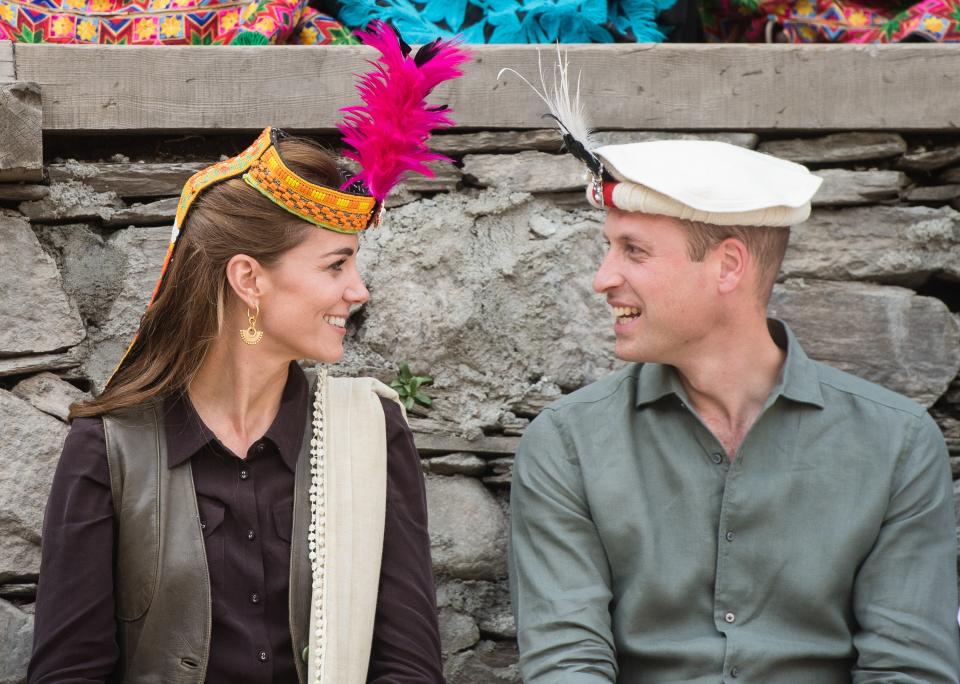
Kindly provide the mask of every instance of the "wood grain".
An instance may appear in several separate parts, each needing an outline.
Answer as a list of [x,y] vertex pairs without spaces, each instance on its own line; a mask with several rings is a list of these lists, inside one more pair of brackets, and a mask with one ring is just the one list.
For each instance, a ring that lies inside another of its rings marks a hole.
[[[581,71],[581,91],[596,129],[696,130],[845,129],[943,130],[955,128],[960,120],[960,45],[668,45],[566,45],[572,71]],[[354,74],[365,70],[374,51],[365,47],[330,46],[202,47],[134,47],[25,44],[15,46],[17,77],[41,83],[44,91],[44,128],[53,131],[254,131],[268,124],[304,131],[329,131],[339,118],[339,108],[356,102]],[[531,77],[537,72],[538,48],[551,65],[552,48],[511,45],[507,46],[472,46],[473,58],[463,79],[440,87],[433,100],[451,104],[459,128],[543,128],[543,104],[515,76],[497,73],[510,66]]]

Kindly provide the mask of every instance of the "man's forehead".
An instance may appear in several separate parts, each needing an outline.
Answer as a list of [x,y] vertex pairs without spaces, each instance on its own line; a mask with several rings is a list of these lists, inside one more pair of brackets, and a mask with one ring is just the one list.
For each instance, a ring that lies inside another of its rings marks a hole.
[[621,240],[644,241],[651,241],[670,234],[679,234],[683,227],[678,220],[671,217],[635,212],[627,212],[613,208],[608,210],[607,215],[603,228],[603,234],[606,240],[611,241]]

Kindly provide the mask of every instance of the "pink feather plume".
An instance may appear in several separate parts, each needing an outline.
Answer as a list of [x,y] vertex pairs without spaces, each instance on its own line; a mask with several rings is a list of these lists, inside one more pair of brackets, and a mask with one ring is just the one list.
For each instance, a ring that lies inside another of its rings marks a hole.
[[347,180],[343,190],[357,181],[362,182],[373,197],[382,202],[407,171],[433,177],[427,162],[450,159],[444,155],[429,151],[426,142],[433,130],[454,125],[446,107],[430,107],[424,99],[439,83],[463,75],[458,66],[469,59],[469,54],[455,41],[434,41],[422,47],[413,55],[392,29],[382,22],[373,22],[366,32],[357,32],[363,43],[377,49],[382,54],[378,60],[370,62],[376,69],[361,76],[357,86],[363,105],[344,108],[345,117],[338,127],[343,135],[343,142],[351,148],[344,151],[345,156],[360,163],[361,171]]

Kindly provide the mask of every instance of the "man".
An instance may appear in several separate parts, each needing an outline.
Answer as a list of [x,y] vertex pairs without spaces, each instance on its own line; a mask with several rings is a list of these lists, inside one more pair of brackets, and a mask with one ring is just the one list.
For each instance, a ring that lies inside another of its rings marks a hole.
[[552,404],[529,426],[517,453],[512,491],[511,580],[523,679],[527,684],[772,682],[805,684],[958,682],[960,651],[957,624],[956,549],[950,472],[945,444],[938,428],[922,407],[902,396],[808,358],[785,322],[766,319],[765,310],[789,237],[789,227],[806,219],[819,180],[801,166],[721,143],[672,141],[602,147],[594,151],[601,174],[587,192],[591,202],[608,210],[603,233],[609,248],[593,280],[613,312],[617,356],[631,365]]

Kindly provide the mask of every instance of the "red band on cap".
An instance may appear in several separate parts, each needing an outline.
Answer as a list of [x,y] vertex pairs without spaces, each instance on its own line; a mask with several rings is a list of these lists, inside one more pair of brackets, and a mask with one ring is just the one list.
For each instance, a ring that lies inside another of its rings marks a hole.
[[602,186],[603,188],[603,198],[604,206],[609,207],[616,207],[613,198],[613,190],[618,184],[618,182],[603,182]]

